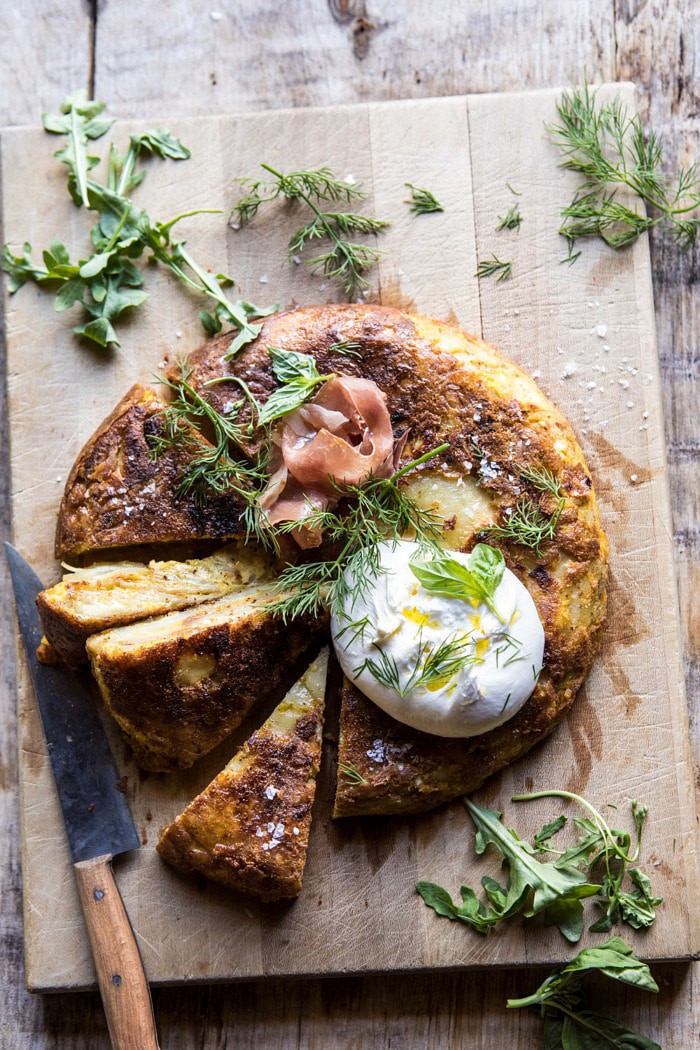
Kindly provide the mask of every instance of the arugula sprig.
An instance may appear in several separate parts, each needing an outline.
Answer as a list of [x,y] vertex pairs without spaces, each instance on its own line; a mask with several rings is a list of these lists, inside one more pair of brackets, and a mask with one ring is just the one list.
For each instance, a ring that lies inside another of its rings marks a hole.
[[589,974],[598,973],[612,980],[653,992],[660,991],[647,965],[636,958],[630,946],[618,937],[613,937],[602,944],[584,949],[571,961],[548,976],[535,992],[528,996],[507,1001],[507,1008],[539,1007],[544,1023],[545,1050],[613,1050],[621,1048],[628,1050],[662,1050],[658,1043],[591,1009],[586,981]]
[[355,298],[370,286],[364,274],[372,268],[381,254],[377,247],[352,240],[355,235],[378,235],[388,226],[388,222],[352,211],[324,210],[323,204],[331,202],[359,202],[367,196],[358,184],[337,178],[328,167],[283,173],[267,164],[260,164],[271,178],[238,180],[244,192],[232,212],[236,225],[241,225],[255,217],[261,205],[282,197],[287,201],[302,201],[311,211],[312,217],[292,235],[288,247],[290,260],[302,254],[315,241],[327,241],[329,248],[307,261],[308,265],[331,279],[337,279],[349,299]]
[[[579,865],[583,863],[589,871],[603,869],[602,889],[597,902],[603,910],[602,916],[589,927],[591,932],[606,932],[621,921],[636,929],[649,927],[656,919],[655,909],[664,899],[653,896],[649,878],[638,867],[630,867],[638,860],[643,829],[649,809],[635,800],[630,804],[637,842],[632,849],[632,836],[627,832],[610,828],[600,813],[584,798],[574,793],[557,790],[513,796],[513,801],[527,801],[540,798],[555,797],[574,802],[582,807],[591,815],[587,818],[573,818],[579,833],[579,842],[560,853],[557,863]],[[548,842],[540,840],[539,847],[549,853],[557,852],[551,844],[551,839],[563,826],[563,822],[555,828],[549,826]],[[631,887],[627,890],[623,889],[625,876],[629,877]]]
[[457,906],[445,889],[431,882],[421,881],[415,887],[426,904],[442,916],[467,923],[479,932],[485,933],[499,922],[519,913],[528,918],[542,913],[545,922],[556,925],[569,941],[579,940],[583,930],[583,898],[595,895],[602,889],[600,885],[587,882],[586,877],[576,867],[566,864],[544,864],[536,859],[533,847],[521,839],[514,830],[503,826],[499,811],[482,809],[465,797],[464,803],[476,826],[475,851],[481,855],[489,844],[495,845],[504,856],[504,864],[508,866],[508,876],[504,887],[491,877],[484,876],[481,881],[488,901],[481,902],[471,887],[463,885],[460,891],[462,902]]
[[467,567],[438,548],[429,560],[411,560],[409,568],[425,589],[439,596],[458,599],[473,605],[483,603],[504,623],[495,605],[494,598],[497,589],[502,580],[505,568],[505,560],[501,551],[479,542],[470,554]]
[[[700,215],[694,214],[700,206],[700,179],[697,165],[681,168],[675,178],[665,174],[661,143],[653,130],[646,131],[637,115],[630,116],[618,97],[600,105],[587,83],[582,87],[565,92],[557,104],[558,121],[546,127],[550,138],[564,156],[562,166],[583,176],[582,187],[562,213],[564,221],[559,231],[572,246],[581,238],[598,236],[611,247],[619,249],[635,242],[644,231],[656,226],[668,230],[684,248],[694,244],[700,227]],[[620,190],[627,194],[626,202],[618,196]],[[648,213],[640,210],[639,205],[646,205]]]
[[[520,838],[515,830],[505,827],[498,812],[480,808],[467,799],[463,800],[476,826],[475,850],[480,855],[489,843],[495,845],[503,855],[509,873],[504,887],[486,875],[481,881],[488,900],[481,902],[471,887],[461,886],[462,904],[455,904],[446,889],[429,882],[418,882],[417,889],[425,903],[442,916],[467,923],[480,932],[486,932],[499,922],[520,913],[525,919],[541,913],[546,924],[556,925],[568,940],[575,942],[580,939],[584,926],[583,897],[595,897],[604,914],[588,928],[592,932],[608,932],[615,923],[622,921],[636,929],[651,925],[655,918],[655,907],[663,900],[652,896],[649,878],[637,868],[628,867],[638,858],[643,825],[647,815],[647,808],[633,801],[632,812],[637,840],[635,850],[631,850],[631,836],[625,832],[611,829],[593,806],[580,796],[564,791],[546,791],[513,797],[514,802],[553,796],[575,801],[589,811],[591,818],[576,818],[574,822],[579,832],[578,842],[560,852],[552,844],[552,839],[565,827],[566,819],[563,815],[548,823],[535,835],[532,844]],[[557,854],[556,860],[542,864],[536,857],[545,854]],[[622,889],[626,872],[632,884],[630,891]],[[599,871],[602,875],[602,881],[587,881]]]
[[181,240],[172,240],[173,227],[188,216],[219,211],[206,208],[185,212],[165,222],[155,222],[127,196],[145,178],[145,169],[137,169],[138,160],[148,154],[179,161],[190,157],[189,149],[167,131],[159,130],[131,136],[126,154],[120,154],[112,143],[108,153],[106,185],[95,180],[90,174],[101,160],[87,151],[89,143],[105,135],[113,121],[101,117],[105,103],[87,100],[81,91],[64,99],[59,115],[44,115],[44,127],[51,133],[66,136],[66,145],[54,154],[68,167],[68,189],[76,205],[97,213],[98,219],[90,232],[94,252],[86,258],[72,261],[65,245],[56,239],[43,254],[43,267],[31,259],[31,245],[25,241],[21,255],[13,255],[8,245],[3,245],[1,266],[10,275],[9,290],[12,295],[28,281],[56,288],[55,309],[60,312],[80,303],[89,320],[74,327],[75,333],[102,347],[120,345],[114,324],[126,309],[140,306],[148,297],[143,288],[143,276],[133,261],[146,253],[166,267],[188,288],[213,301],[213,309],[199,314],[206,332],[213,335],[227,323],[239,330],[229,349],[229,356],[258,335],[262,325],[251,322],[272,312],[275,308],[260,308],[245,300],[230,301],[224,290],[234,282],[224,274],[212,275],[195,261]]

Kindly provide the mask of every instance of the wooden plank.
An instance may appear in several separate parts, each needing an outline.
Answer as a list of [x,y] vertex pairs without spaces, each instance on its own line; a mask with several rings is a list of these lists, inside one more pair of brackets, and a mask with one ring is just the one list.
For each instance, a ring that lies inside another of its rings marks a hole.
[[[391,294],[473,326],[480,297],[483,330],[524,363],[534,337],[546,386],[557,384],[561,360],[558,335],[607,360],[597,326],[605,323],[617,341],[610,352],[611,371],[635,353],[649,431],[630,428],[614,375],[596,396],[599,414],[607,404],[606,446],[592,442],[599,421],[584,427],[588,394],[567,407],[597,457],[605,510],[606,484],[624,485],[638,533],[607,515],[620,565],[635,567],[617,580],[611,607],[631,601],[643,623],[633,638],[623,617],[613,618],[602,659],[567,725],[548,743],[482,792],[479,799],[504,806],[513,790],[553,780],[592,794],[599,803],[640,793],[648,802],[664,794],[644,847],[648,862],[669,855],[671,835],[677,837],[676,875],[693,883],[686,755],[684,749],[682,694],[677,692],[678,654],[673,620],[660,638],[652,601],[661,580],[667,583],[669,546],[663,518],[664,484],[656,376],[646,380],[653,353],[653,328],[648,310],[648,263],[642,243],[625,266],[589,251],[577,274],[559,268],[556,217],[565,182],[551,195],[541,193],[548,163],[555,170],[541,136],[542,120],[553,107],[553,93],[454,100],[176,122],[170,126],[193,147],[194,159],[172,173],[155,164],[144,187],[143,202],[168,215],[188,206],[232,204],[231,175],[248,172],[265,147],[290,163],[327,161],[339,171],[350,171],[374,191],[367,204],[394,222],[388,255],[378,277]],[[140,777],[124,757],[132,807],[148,846],[120,866],[119,878],[151,979],[157,981],[217,979],[257,975],[541,962],[567,958],[571,951],[552,930],[527,939],[519,926],[486,941],[434,919],[412,892],[417,877],[433,877],[454,887],[477,873],[468,855],[469,823],[460,805],[416,821],[386,821],[377,826],[329,824],[329,794],[312,844],[305,893],[292,910],[269,923],[256,907],[212,888],[203,894],[162,866],[152,850],[157,826],[168,821],[226,759],[224,748],[179,781]],[[45,575],[52,571],[51,534],[59,483],[81,443],[135,377],[149,375],[162,358],[199,341],[189,301],[160,274],[146,310],[108,366],[73,343],[68,317],[57,322],[46,300],[26,291],[8,304],[10,410],[14,425],[15,527],[20,545]],[[77,986],[91,982],[92,969],[72,890],[66,849],[56,832],[57,812],[43,746],[31,704],[23,704],[24,810],[28,833],[25,872],[28,975],[33,988]],[[322,280],[279,261],[295,218],[278,211],[245,234],[230,235],[221,220],[193,218],[188,240],[216,264],[230,250],[229,264],[247,296],[259,285],[282,302],[334,297]],[[58,194],[52,163],[41,133],[13,132],[3,139],[6,233],[12,241],[22,234],[44,244],[54,224],[77,223],[80,214]],[[468,191],[470,168],[476,209],[457,211],[458,248],[447,248],[439,234],[420,232],[431,217],[407,221],[402,188],[389,185],[385,172],[417,162],[404,145],[434,122],[450,156],[427,150],[422,174],[439,196]],[[508,287],[477,286],[473,276],[476,258],[491,242],[499,208],[493,128],[500,128],[527,221],[511,241],[517,251],[515,277]],[[661,867],[654,884],[667,899],[663,921],[635,946],[649,957],[688,956],[696,934],[683,897]],[[398,262],[410,259],[419,244],[429,274],[447,257],[449,272],[444,288],[411,276]],[[618,447],[640,474],[637,487],[600,448]],[[650,712],[667,687],[671,675],[673,703],[655,721]],[[38,200],[30,231],[20,205],[28,189]],[[547,807],[530,807],[517,822],[533,830]],[[593,697],[606,697],[605,724],[599,739]],[[665,563],[635,556],[657,544]],[[648,492],[656,489],[661,518],[651,518]],[[49,440],[53,458],[38,466],[37,450]],[[46,393],[66,411],[46,418]],[[589,300],[599,294],[603,316],[592,315]],[[644,757],[653,736],[656,764]],[[118,737],[110,726],[117,755],[124,755]],[[230,952],[230,930],[236,929],[236,953]]]
[[2,53],[0,64],[0,125],[33,125],[42,111],[56,111],[63,97],[79,88],[89,89],[92,67],[92,37],[93,25],[88,5],[80,0],[69,0],[59,5],[47,5],[38,0],[25,0],[20,4],[0,4],[0,49]]
[[[374,4],[353,0],[329,0],[327,5],[308,0],[282,5],[271,0],[253,4],[198,4],[188,0],[170,0],[167,18],[154,20],[148,8],[109,3],[98,7],[96,46],[96,93],[126,117],[158,116],[163,112],[206,115],[222,111],[328,105],[520,88],[522,84],[555,86],[578,79],[583,68],[604,79],[615,78],[614,5],[608,0],[538,4],[496,0],[488,4],[441,1],[431,6],[429,18],[422,0],[383,0]],[[174,89],[187,69],[187,93]]]

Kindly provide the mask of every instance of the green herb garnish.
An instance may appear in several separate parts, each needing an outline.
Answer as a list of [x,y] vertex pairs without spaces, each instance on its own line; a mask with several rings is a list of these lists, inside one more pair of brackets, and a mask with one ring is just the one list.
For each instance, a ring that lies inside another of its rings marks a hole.
[[355,785],[366,784],[367,780],[359,772],[353,763],[347,763],[340,761],[338,763],[338,771],[345,779],[347,784]]
[[421,687],[426,688],[451,681],[464,667],[481,662],[474,654],[473,640],[469,635],[456,633],[433,646],[419,644],[414,665],[406,679],[402,680],[400,669],[396,660],[379,645],[373,643],[372,648],[377,655],[367,657],[364,662],[352,671],[355,679],[366,670],[381,684],[404,698],[410,691]]
[[355,212],[326,211],[320,206],[325,203],[343,201],[347,203],[363,200],[367,195],[358,185],[337,178],[327,167],[306,171],[283,173],[266,164],[260,164],[270,179],[246,179],[238,180],[245,192],[231,213],[238,225],[253,219],[261,205],[282,197],[287,201],[301,201],[312,211],[312,218],[293,234],[288,245],[290,259],[302,254],[309,245],[318,240],[329,242],[329,249],[308,260],[308,264],[315,270],[320,270],[329,278],[338,280],[348,298],[353,299],[370,286],[364,274],[374,266],[381,253],[379,248],[352,240],[355,235],[377,235],[388,226],[388,222]]
[[314,358],[310,355],[284,350],[269,346],[268,350],[272,363],[273,372],[281,385],[272,392],[265,403],[258,409],[258,425],[264,426],[286,415],[303,404],[313,393],[317,386],[333,377],[333,373],[321,376],[318,372]]
[[567,501],[561,491],[560,483],[554,474],[547,467],[523,469],[520,473],[523,479],[527,481],[539,492],[548,492],[558,500],[552,515],[545,513],[537,502],[527,495],[521,496],[503,520],[501,525],[493,526],[488,530],[490,536],[507,540],[532,549],[540,557],[542,544],[554,539],[559,522]]
[[429,561],[411,560],[410,565],[411,571],[425,589],[442,597],[455,598],[471,604],[483,602],[503,623],[494,602],[494,595],[503,577],[505,562],[502,552],[482,543],[476,545],[468,558],[468,567],[441,551],[436,551]]
[[497,281],[502,282],[509,279],[512,275],[512,270],[513,266],[512,261],[503,261],[499,259],[493,253],[492,258],[479,262],[475,276],[480,279],[498,274]]
[[144,276],[132,261],[146,253],[173,272],[186,287],[214,301],[213,311],[201,311],[202,326],[210,334],[220,331],[224,323],[239,329],[229,352],[234,353],[244,344],[256,338],[262,326],[251,322],[272,312],[275,308],[263,309],[244,300],[230,301],[223,288],[234,284],[230,277],[203,269],[186,250],[183,241],[171,240],[172,228],[184,218],[214,209],[198,209],[181,214],[165,222],[155,222],[126,195],[144,179],[145,169],[137,170],[138,159],[149,153],[178,161],[189,158],[189,151],[167,131],[159,130],[131,136],[126,154],[121,155],[112,144],[108,153],[107,185],[97,182],[90,174],[101,158],[88,152],[88,144],[104,136],[113,122],[101,117],[105,104],[87,100],[81,91],[65,98],[59,115],[44,115],[44,126],[48,132],[65,136],[66,144],[55,155],[68,167],[68,187],[75,204],[97,213],[98,219],[90,233],[94,251],[87,258],[72,262],[65,244],[55,239],[43,254],[43,267],[31,260],[31,246],[25,242],[21,256],[14,256],[6,244],[2,250],[2,269],[10,275],[9,288],[11,295],[30,280],[56,289],[55,309],[60,312],[80,303],[88,319],[74,328],[76,334],[100,346],[120,345],[114,324],[126,309],[140,306],[148,296],[142,289]]
[[620,937],[612,937],[603,944],[583,949],[572,961],[550,974],[535,992],[525,998],[507,1000],[507,1008],[539,1007],[544,1023],[545,1050],[634,1050],[662,1050],[656,1042],[591,1009],[586,983],[587,976],[594,972],[613,980],[653,992],[660,991],[647,965],[636,958],[631,948]]
[[404,184],[410,191],[410,197],[403,202],[410,205],[410,211],[415,214],[423,214],[440,212],[444,212],[444,208],[431,192],[425,188],[418,187],[408,181]]
[[[588,811],[590,818],[575,818],[574,822],[579,832],[579,842],[559,854],[559,863],[585,864],[589,870],[600,867],[604,870],[601,892],[597,902],[603,909],[603,915],[589,927],[592,932],[608,932],[616,923],[623,922],[636,929],[649,927],[656,918],[655,909],[663,900],[652,895],[650,880],[639,868],[631,867],[638,860],[643,828],[648,812],[647,807],[633,800],[631,806],[636,842],[632,850],[632,836],[627,832],[611,829],[598,811],[585,798],[570,792],[556,790],[513,796],[513,801],[527,801],[538,798],[555,797],[573,801]],[[557,852],[550,843],[545,847],[541,839],[539,848],[551,853]],[[627,890],[623,889],[626,874],[632,886]],[[550,839],[560,828],[549,833]]]
[[[365,596],[381,570],[379,544],[388,539],[397,539],[408,533],[420,543],[433,547],[442,530],[440,520],[431,510],[424,510],[398,483],[405,475],[446,450],[450,446],[443,444],[403,466],[387,479],[370,477],[359,485],[338,486],[338,492],[343,498],[344,506],[335,510],[312,509],[303,522],[304,526],[322,531],[326,542],[338,552],[327,560],[302,563],[286,568],[277,580],[277,590],[286,594],[270,607],[285,619],[316,612],[325,607],[340,613],[346,605],[351,609],[355,602]],[[299,522],[282,522],[273,528],[276,534],[290,533],[299,527]]]
[[[551,841],[567,824],[563,814],[546,824],[534,837],[532,845],[519,837],[515,830],[505,827],[498,812],[479,808],[467,798],[463,800],[476,826],[475,850],[480,855],[489,843],[495,845],[503,855],[509,873],[504,887],[488,876],[481,879],[487,900],[480,901],[471,887],[461,886],[462,904],[455,904],[446,889],[429,882],[419,882],[417,888],[425,903],[442,916],[467,923],[480,932],[486,932],[501,921],[519,913],[526,918],[541,914],[546,924],[556,925],[568,940],[575,942],[580,939],[584,926],[583,897],[594,897],[605,913],[589,927],[591,932],[607,932],[613,924],[622,921],[636,929],[651,925],[655,917],[654,909],[662,900],[652,896],[648,877],[637,868],[628,867],[638,858],[643,825],[647,814],[646,807],[631,803],[637,843],[633,852],[629,833],[610,828],[593,806],[581,797],[565,791],[547,791],[513,797],[513,802],[552,796],[572,800],[585,807],[592,818],[574,818],[579,841],[563,850],[557,850]],[[535,856],[554,853],[556,860],[542,864]],[[622,890],[625,874],[630,878],[631,890]]]
[[[581,238],[598,236],[613,248],[619,249],[635,242],[644,231],[656,226],[668,230],[684,248],[695,243],[700,217],[692,214],[700,205],[700,183],[696,165],[680,169],[675,179],[665,174],[660,141],[653,130],[645,131],[637,114],[630,116],[618,97],[602,105],[596,103],[596,93],[585,84],[565,93],[557,104],[558,122],[546,127],[551,139],[564,155],[562,166],[583,176],[584,182],[572,201],[561,213],[565,220],[559,231],[572,245]],[[648,209],[646,213],[629,203],[629,194]],[[627,203],[618,197],[619,190],[627,194]]]
[[505,230],[519,229],[523,219],[519,209],[519,203],[516,202],[506,213],[504,216],[499,216],[499,223],[496,228],[498,232]]
[[502,854],[509,875],[504,886],[486,875],[481,880],[487,899],[486,903],[480,901],[472,888],[463,885],[460,891],[462,902],[457,906],[445,889],[430,882],[419,882],[416,888],[426,904],[442,916],[464,922],[483,934],[499,922],[516,914],[527,917],[542,914],[545,922],[556,925],[568,940],[578,941],[583,929],[583,907],[581,900],[599,892],[602,886],[587,882],[586,877],[575,866],[562,864],[543,864],[534,857],[534,848],[521,839],[514,830],[504,826],[497,811],[480,808],[465,797],[464,801],[477,829],[475,844],[476,852],[481,855],[489,844],[495,845]]

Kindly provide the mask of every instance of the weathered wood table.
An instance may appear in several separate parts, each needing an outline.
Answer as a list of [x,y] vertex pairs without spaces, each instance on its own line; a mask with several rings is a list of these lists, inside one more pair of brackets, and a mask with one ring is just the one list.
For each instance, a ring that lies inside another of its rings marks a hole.
[[[550,0],[536,5],[525,0],[440,0],[430,5],[413,0],[297,0],[293,3],[174,0],[160,6],[73,0],[58,6],[6,0],[0,7],[0,124],[36,123],[42,109],[53,109],[68,91],[85,85],[122,117],[183,115],[565,85],[586,71],[591,80],[634,80],[643,116],[665,135],[669,156],[687,162],[698,154],[700,13],[692,0],[590,0],[576,4]],[[540,1045],[540,1023],[534,1015],[504,1011],[505,999],[533,989],[541,975],[523,970],[443,976],[371,978],[160,990],[154,996],[163,1048],[286,1047],[531,1047]],[[685,648],[686,681],[697,764],[700,624],[695,596],[700,585],[700,444],[698,314],[700,306],[698,249],[682,255],[670,241],[651,239],[657,326],[665,408],[677,573]],[[0,835],[4,847],[0,870],[0,1047],[96,1049],[109,1046],[101,1005],[96,993],[40,999],[23,990],[20,856],[17,805],[12,611],[7,598],[0,607],[0,640],[5,657],[0,674]],[[600,989],[600,1006],[658,1040],[668,1050],[686,1050],[700,1040],[700,968],[677,964],[654,968],[662,991],[658,997]],[[7,436],[3,434],[1,521],[7,533]],[[0,587],[7,588],[4,564],[0,565]]]

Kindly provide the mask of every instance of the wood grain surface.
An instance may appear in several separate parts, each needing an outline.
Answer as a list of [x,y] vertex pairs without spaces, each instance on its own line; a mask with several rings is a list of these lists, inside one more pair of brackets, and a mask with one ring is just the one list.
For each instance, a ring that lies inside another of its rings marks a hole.
[[[528,3],[437,2],[426,17],[424,4],[338,0],[328,6],[308,0],[292,5],[242,3],[207,9],[193,2],[169,4],[169,18],[157,17],[143,5],[65,3],[55,14],[34,0],[3,6],[0,16],[3,61],[0,65],[0,115],[5,123],[29,123],[73,87],[93,83],[122,115],[192,113],[558,85],[578,78],[585,67],[590,78],[636,80],[640,105],[666,135],[671,158],[691,159],[697,152],[697,14],[690,0],[672,2]],[[390,1046],[538,1046],[539,1021],[534,1016],[504,1013],[504,999],[534,986],[540,977],[533,972],[287,983],[157,992],[157,1014],[164,1047]],[[678,577],[685,645],[685,667],[697,763],[698,642],[700,631],[695,596],[699,582],[697,355],[698,264],[695,251],[682,256],[666,240],[652,239],[652,258]],[[2,1032],[7,1046],[107,1047],[106,1029],[97,996],[31,998],[22,991],[15,749],[11,659],[3,664],[0,812],[6,847],[0,873],[2,896]],[[698,980],[690,966],[655,967],[663,990],[658,998],[600,990],[600,1004],[674,1049],[696,1044]],[[8,603],[0,611],[6,654],[11,623]]]

